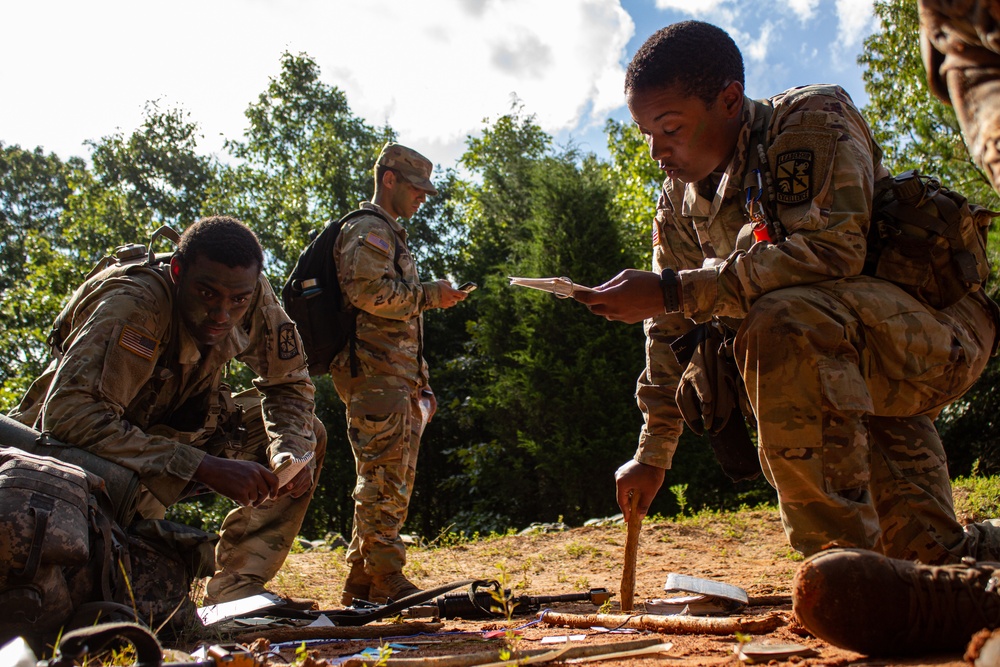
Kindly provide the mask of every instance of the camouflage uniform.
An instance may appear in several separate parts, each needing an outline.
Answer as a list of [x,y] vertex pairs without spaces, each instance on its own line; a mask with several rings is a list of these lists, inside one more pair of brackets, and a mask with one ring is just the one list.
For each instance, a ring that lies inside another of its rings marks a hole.
[[[421,312],[440,306],[440,287],[435,283],[421,283],[414,260],[406,246],[406,231],[384,209],[366,201],[360,205],[372,215],[359,215],[346,223],[336,242],[334,252],[343,294],[358,310],[356,337],[334,360],[330,370],[338,393],[346,406],[349,439],[355,454],[357,481],[353,494],[355,509],[351,543],[346,556],[351,565],[365,560],[370,574],[383,574],[400,571],[405,563],[405,548],[399,536],[412,492],[423,421],[419,407],[420,391],[428,385],[428,370],[423,355],[423,324]],[[352,354],[356,370],[352,374]]]
[[[314,417],[314,388],[306,370],[297,333],[262,273],[242,324],[204,355],[173,309],[173,288],[167,264],[157,268],[114,266],[87,280],[73,295],[55,324],[61,342],[49,367],[32,385],[11,417],[137,472],[143,487],[139,512],[146,518],[162,518],[164,509],[199,487],[191,479],[206,454],[257,461],[266,466],[280,452],[300,456],[313,451],[314,488],[325,452],[326,436],[322,423]],[[260,588],[279,570],[302,523],[312,491],[299,499],[284,497],[255,507],[236,508],[224,520],[217,552],[218,571],[209,584],[208,594],[219,601],[242,596],[240,589]],[[231,399],[221,378],[228,363],[235,357],[256,372],[255,389]],[[238,404],[245,409],[246,443],[230,439]]]
[[974,159],[988,174],[995,189],[1000,193],[1000,2],[993,0],[919,0],[921,46],[931,90],[943,100],[953,104],[969,149]]
[[[996,327],[993,306],[981,291],[946,309],[935,311],[888,282],[859,275],[864,262],[874,180],[887,174],[871,132],[844,90],[833,86],[810,86],[787,91],[765,103],[745,99],[742,128],[734,157],[726,170],[695,184],[665,181],[654,225],[654,269],[677,269],[683,296],[683,311],[647,320],[647,366],[637,385],[637,399],[645,418],[636,460],[668,469],[683,425],[674,395],[681,372],[668,343],[697,323],[720,317],[736,330],[735,353],[758,426],[759,456],[766,478],[777,490],[784,527],[792,546],[807,555],[831,544],[879,550],[897,557],[940,563],[976,552],[979,530],[964,532],[954,515],[945,455],[932,421],[943,406],[961,396],[981,372],[993,348]],[[757,184],[753,169],[759,166],[772,177],[770,210],[789,236],[779,243],[736,243],[749,230],[745,187]],[[763,165],[757,143],[767,152]]]

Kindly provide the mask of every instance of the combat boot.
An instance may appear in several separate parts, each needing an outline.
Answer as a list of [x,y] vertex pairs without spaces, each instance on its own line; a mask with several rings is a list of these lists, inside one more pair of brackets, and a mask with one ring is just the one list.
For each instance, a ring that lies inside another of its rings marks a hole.
[[371,601],[370,592],[372,577],[366,572],[364,561],[357,561],[352,564],[351,569],[345,581],[341,599],[341,604],[345,606],[351,606],[355,600]]
[[810,556],[800,567],[793,582],[793,610],[800,623],[815,636],[836,646],[872,656],[894,656],[963,651],[974,633],[982,629],[1000,627],[1000,563],[977,563],[969,558],[957,565],[933,566],[889,558],[871,551],[856,549],[832,549]]
[[398,570],[387,574],[373,574],[370,592],[372,602],[385,603],[395,601],[423,592],[411,582]]

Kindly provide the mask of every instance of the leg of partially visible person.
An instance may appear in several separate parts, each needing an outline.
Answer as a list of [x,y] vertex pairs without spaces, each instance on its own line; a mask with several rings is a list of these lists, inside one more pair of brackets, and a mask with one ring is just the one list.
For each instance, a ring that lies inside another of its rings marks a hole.
[[[308,464],[313,472],[312,489],[299,498],[284,497],[266,502],[256,508],[238,507],[227,515],[220,530],[220,539],[217,549],[217,571],[208,583],[206,603],[224,602],[264,592],[266,584],[275,576],[285,560],[298,534],[317,484],[325,456],[327,439],[325,428],[320,420],[314,417],[313,421],[317,442],[313,460]],[[242,395],[236,399],[245,406],[244,426],[247,430],[247,447],[231,455],[235,458],[252,459],[268,466],[267,451],[268,440],[264,427],[259,398]]]
[[[979,374],[992,346],[994,325],[983,300],[971,297],[939,314],[888,283],[863,277],[776,291],[757,300],[736,336],[737,357],[758,422],[761,461],[765,474],[778,491],[780,511],[791,546],[807,555],[832,546],[882,549],[882,522],[876,498],[884,498],[879,487],[873,492],[873,457],[883,456],[884,441],[868,439],[868,418],[874,414],[910,418],[934,412],[962,394]],[[939,483],[918,478],[925,472],[937,470],[932,464],[927,470],[912,471],[906,483],[926,494],[942,496],[921,506],[921,518],[909,511],[909,521],[925,521],[928,514],[935,514],[931,525],[940,526],[937,563],[952,558],[949,551],[966,538]],[[897,515],[907,517],[905,505]],[[900,527],[894,525],[895,535],[902,535]],[[893,538],[893,549],[903,537]],[[884,424],[875,421],[877,433]]]
[[930,88],[940,99],[953,105],[970,153],[991,179],[994,189],[1000,192],[1000,4],[995,0],[919,0],[922,50]]

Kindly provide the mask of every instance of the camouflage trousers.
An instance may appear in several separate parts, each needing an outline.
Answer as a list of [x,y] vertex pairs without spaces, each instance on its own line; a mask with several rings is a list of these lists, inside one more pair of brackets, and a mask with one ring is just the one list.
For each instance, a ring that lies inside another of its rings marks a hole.
[[996,0],[919,0],[921,47],[930,88],[941,99],[953,105],[968,147],[974,159],[989,176],[994,188],[1000,193],[1000,3]]
[[760,464],[768,480],[777,491],[784,529],[792,546],[807,556],[831,545],[876,550],[893,557],[933,563],[953,562],[966,555],[983,556],[977,550],[991,542],[989,525],[964,531],[954,512],[946,457],[933,421],[943,407],[961,396],[981,374],[993,347],[996,328],[993,304],[979,291],[947,309],[935,311],[888,282],[864,276],[778,290],[764,295],[753,306],[737,332],[734,350],[758,424]]
[[406,561],[405,547],[399,535],[406,519],[414,484],[422,427],[418,388],[414,383],[403,378],[386,376],[350,378],[349,374],[334,374],[335,386],[346,407],[348,437],[355,457],[357,479],[353,493],[354,511],[352,536],[345,556],[349,567],[363,560],[367,573],[374,575],[401,571]]
[[[214,602],[222,602],[261,592],[265,584],[275,576],[285,560],[298,534],[317,484],[325,456],[327,439],[325,428],[320,420],[314,417],[313,426],[317,442],[310,468],[313,472],[312,489],[298,499],[287,496],[264,503],[257,507],[237,507],[226,515],[219,530],[220,538],[216,546],[216,571],[207,585],[206,598]],[[233,398],[245,409],[243,423],[247,431],[246,445],[238,447],[231,443],[206,444],[204,448],[212,454],[240,460],[253,460],[269,467],[269,439],[265,431],[259,395],[251,390]],[[150,493],[144,492],[140,499],[138,511],[145,518],[162,518],[166,509]]]

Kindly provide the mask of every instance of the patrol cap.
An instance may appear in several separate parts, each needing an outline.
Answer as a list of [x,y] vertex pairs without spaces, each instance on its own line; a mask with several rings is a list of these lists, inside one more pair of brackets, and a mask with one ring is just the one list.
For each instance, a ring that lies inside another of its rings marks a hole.
[[376,163],[376,168],[382,166],[393,169],[414,186],[421,188],[431,195],[436,195],[437,191],[430,180],[433,167],[432,163],[424,156],[410,148],[390,142],[383,147]]

